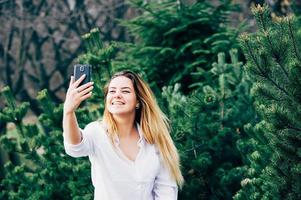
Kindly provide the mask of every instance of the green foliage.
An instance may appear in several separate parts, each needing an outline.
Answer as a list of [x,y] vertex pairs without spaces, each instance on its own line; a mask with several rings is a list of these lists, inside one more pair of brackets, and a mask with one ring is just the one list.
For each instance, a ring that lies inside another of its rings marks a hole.
[[[238,8],[229,1],[220,1],[218,5],[213,5],[212,1],[200,1],[190,6],[182,5],[181,1],[167,0],[150,3],[147,1],[137,0],[130,3],[141,11],[141,15],[131,20],[122,22],[128,29],[137,42],[134,44],[124,44],[123,53],[119,57],[120,62],[116,61],[114,67],[117,69],[129,68],[144,72],[153,89],[159,90],[165,85],[173,85],[179,82],[182,86],[182,90],[186,93],[191,90],[189,86],[203,81],[203,77],[198,76],[199,72],[208,71],[215,60],[218,52],[223,52],[227,51],[231,48],[239,48],[238,43],[236,40],[241,27],[234,29],[228,27],[228,18],[231,12]],[[191,77],[191,73],[195,73],[195,77]]]
[[[247,170],[242,166],[242,158],[236,148],[236,141],[245,135],[242,128],[244,124],[252,119],[253,115],[249,93],[250,84],[247,76],[243,74],[237,50],[231,50],[229,56],[222,53],[217,56],[217,52],[224,52],[237,45],[236,38],[240,28],[232,29],[227,27],[229,14],[236,8],[230,1],[220,1],[218,5],[214,5],[209,1],[200,1],[191,6],[186,6],[176,1],[167,0],[160,3],[143,3],[146,1],[132,1],[133,5],[141,9],[142,14],[138,17],[125,23],[137,41],[137,45],[129,44],[123,44],[124,53],[118,59],[114,59],[120,44],[116,43],[104,44],[101,39],[98,29],[93,29],[82,37],[87,52],[78,58],[78,63],[90,63],[93,68],[94,93],[93,98],[86,102],[77,112],[77,117],[80,127],[84,127],[87,123],[99,117],[103,109],[103,103],[98,102],[104,97],[102,88],[114,71],[124,68],[130,68],[135,71],[143,72],[145,77],[154,88],[160,90],[162,86],[175,85],[164,87],[162,93],[172,125],[173,130],[172,134],[181,155],[183,171],[186,181],[184,188],[179,194],[181,199],[229,199],[240,188],[239,183]],[[38,94],[37,99],[43,111],[37,124],[24,124],[23,120],[28,108],[28,103],[17,104],[7,87],[2,92],[6,98],[8,106],[0,112],[0,119],[16,124],[18,138],[12,138],[7,135],[1,136],[1,145],[6,151],[17,153],[18,162],[7,162],[5,166],[5,175],[0,184],[0,199],[91,199],[93,194],[90,173],[90,167],[87,159],[72,159],[64,153],[61,124],[62,120],[63,106],[55,104],[49,97],[47,90],[43,90]],[[185,97],[181,91],[190,92],[190,86],[196,89],[194,93]],[[195,75],[193,80],[190,75]]]
[[259,6],[253,9],[259,29],[255,34],[245,34],[241,36],[241,42],[247,61],[246,67],[253,80],[255,83],[252,89],[252,94],[255,99],[256,109],[262,120],[253,127],[250,123],[246,128],[248,133],[252,138],[239,142],[242,153],[247,153],[247,159],[249,162],[248,177],[242,181],[242,189],[236,194],[235,199],[301,199],[301,182],[300,163],[301,159],[300,155],[301,143],[301,78],[301,53],[300,46],[301,42],[300,25],[297,20],[293,17],[278,18],[273,22],[270,17],[270,11],[266,6],[262,7]]
[[242,63],[238,61],[237,50],[230,50],[231,63],[226,63],[225,54],[223,53],[218,54],[218,62],[213,63],[212,67],[207,74],[209,80],[201,86],[192,94],[188,96],[184,96],[180,91],[178,83],[173,87],[164,87],[162,95],[166,101],[167,108],[173,129],[172,134],[180,153],[182,161],[182,170],[184,174],[186,182],[183,189],[180,193],[180,199],[231,199],[233,194],[240,189],[239,183],[244,177],[246,172],[246,168],[242,166],[242,157],[236,147],[236,141],[246,136],[242,126],[253,119],[254,113],[252,105],[252,100],[249,95],[251,84],[248,77],[243,72],[242,67]]
[[[1,137],[1,146],[8,152],[13,153],[17,153],[18,162],[14,162],[8,161],[5,165],[5,173],[0,185],[1,190],[0,195],[0,199],[93,199],[93,188],[91,183],[90,166],[88,160],[83,158],[75,159],[68,156],[64,153],[62,130],[63,104],[57,105],[49,98],[47,90],[43,90],[39,92],[37,99],[43,111],[39,118],[39,123],[35,124],[24,124],[23,119],[28,110],[28,103],[16,104],[15,100],[8,87],[6,87],[1,91],[7,101],[7,106],[0,113],[0,119],[7,123],[11,122],[15,124],[17,128],[17,138],[12,138],[6,134]],[[93,64],[94,73],[93,78],[96,83],[96,90],[101,92],[105,81],[107,81],[110,73],[110,65],[111,60],[114,55],[114,45],[100,46],[100,42],[99,31],[95,29],[83,37],[87,44],[88,53],[84,54],[79,57],[79,62]],[[77,110],[77,117],[80,127],[84,127],[88,123],[100,117],[103,106],[103,102],[99,102],[99,97],[95,95],[85,103],[88,106],[83,106]]]
[[[62,116],[62,105],[56,107],[49,98],[46,90],[42,90],[37,97],[42,107],[44,113],[39,117],[42,127],[36,124],[25,124],[21,121],[26,113],[27,109],[23,111],[23,115],[19,117],[17,121],[13,118],[7,120],[7,122],[13,122],[17,126],[18,138],[11,138],[6,135],[1,136],[1,144],[4,149],[9,152],[17,152],[20,158],[21,163],[15,164],[9,161],[5,165],[5,176],[1,183],[0,199],[69,199],[74,198],[87,199],[91,199],[93,194],[92,186],[90,184],[90,171],[88,161],[83,159],[73,159],[64,154],[62,132],[61,128]],[[9,106],[3,110],[9,110],[11,105],[18,107],[15,103],[8,103]],[[11,101],[15,102],[15,100],[6,95],[7,102]],[[81,186],[85,186],[79,190],[77,188]],[[5,92],[10,91],[6,87]]]
[[28,109],[29,105],[29,103],[27,102],[23,102],[21,105],[17,106],[14,100],[13,94],[12,93],[9,87],[4,87],[1,91],[1,92],[5,97],[7,100],[8,106],[0,112],[0,121],[5,122],[10,122],[10,121],[14,122],[18,124],[25,115]]
[[113,72],[112,65],[112,60],[116,55],[118,48],[120,45],[116,42],[112,42],[108,44],[104,44],[102,41],[99,29],[95,28],[88,33],[82,36],[86,50],[86,52],[78,57],[77,62],[83,64],[88,64],[92,65],[92,81],[94,82],[93,97],[88,101],[92,104],[95,116],[99,111],[102,112],[104,108],[102,103],[98,103],[100,99],[104,99],[103,89],[106,83],[107,83]]

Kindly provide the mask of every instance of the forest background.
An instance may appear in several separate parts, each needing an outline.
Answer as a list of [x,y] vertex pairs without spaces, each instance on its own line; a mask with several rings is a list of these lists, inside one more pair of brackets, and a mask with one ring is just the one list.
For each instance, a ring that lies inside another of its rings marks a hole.
[[179,150],[185,182],[183,189],[179,193],[179,199],[301,199],[301,34],[300,23],[301,1],[277,0],[273,1],[187,0],[178,1],[172,0],[155,1],[123,0],[98,1],[80,0],[47,1],[21,0],[2,0],[0,4],[0,92],[0,199],[92,199],[93,195],[88,158],[75,159],[66,155],[63,148],[62,129],[62,106],[74,63],[90,63],[93,67],[93,79],[96,84],[92,98],[83,104],[77,112],[80,128],[101,117],[103,109],[103,87],[112,73],[124,69],[130,69],[140,74],[151,86],[161,107],[171,120],[171,134]]

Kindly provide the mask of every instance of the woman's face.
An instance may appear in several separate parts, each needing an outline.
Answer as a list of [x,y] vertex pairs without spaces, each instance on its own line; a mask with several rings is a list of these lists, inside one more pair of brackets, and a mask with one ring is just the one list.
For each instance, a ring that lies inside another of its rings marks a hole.
[[109,112],[114,115],[134,114],[136,109],[137,99],[136,95],[132,81],[128,78],[124,76],[119,76],[113,79],[112,79],[109,85],[108,89],[108,93],[106,99],[106,105]]

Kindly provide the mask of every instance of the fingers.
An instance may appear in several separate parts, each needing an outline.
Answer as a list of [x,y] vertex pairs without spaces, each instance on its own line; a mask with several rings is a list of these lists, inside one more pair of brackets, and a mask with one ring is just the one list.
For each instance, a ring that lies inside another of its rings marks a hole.
[[73,83],[74,88],[77,88],[79,85],[84,79],[86,75],[84,73],[80,78]]
[[80,100],[83,101],[88,98],[92,96],[92,92],[90,92],[86,94],[81,97]]
[[[69,94],[70,98],[76,101],[76,99],[80,101],[80,102],[86,99],[92,95],[93,86],[94,82],[90,82],[80,86],[79,85],[83,80],[85,78],[85,74],[79,78],[79,79],[75,81],[75,78],[76,77],[72,76],[71,77],[69,88],[67,93]],[[91,94],[89,94],[90,92]]]
[[93,86],[88,83],[88,84],[84,84],[87,85],[89,84],[89,85],[90,86],[82,90],[79,89],[82,87],[77,88],[78,91],[80,96],[83,96],[88,93],[92,91],[94,87]]
[[92,96],[92,91],[94,87],[93,86],[94,82],[90,82],[78,87],[79,83],[83,80],[85,76],[80,77],[80,79],[76,81],[75,80],[74,76],[71,76],[71,78],[68,91],[67,90],[66,98],[64,104],[64,112],[67,111],[75,111],[81,103],[83,101]]
[[74,76],[71,76],[69,86],[70,88],[71,86],[74,82]]
[[77,88],[78,91],[80,92],[91,86],[93,86],[94,82],[91,82],[87,83]]

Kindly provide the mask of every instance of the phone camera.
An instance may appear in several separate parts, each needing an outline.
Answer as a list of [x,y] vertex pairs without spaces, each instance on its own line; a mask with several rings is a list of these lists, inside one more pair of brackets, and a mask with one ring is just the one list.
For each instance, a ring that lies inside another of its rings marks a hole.
[[84,72],[82,71],[84,71],[84,66],[80,66],[80,71]]

